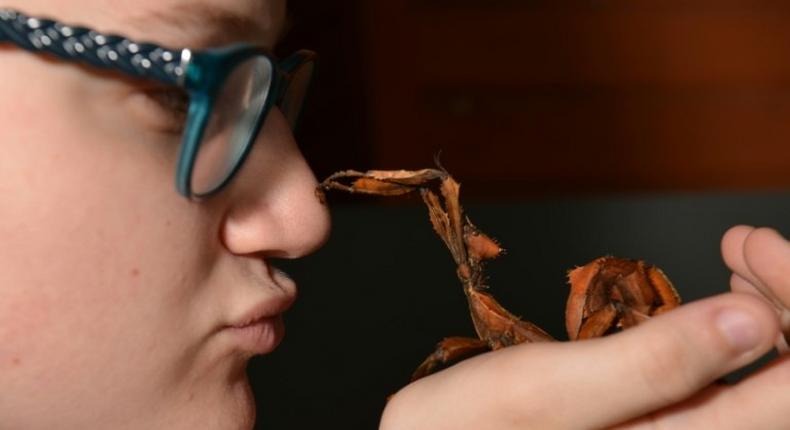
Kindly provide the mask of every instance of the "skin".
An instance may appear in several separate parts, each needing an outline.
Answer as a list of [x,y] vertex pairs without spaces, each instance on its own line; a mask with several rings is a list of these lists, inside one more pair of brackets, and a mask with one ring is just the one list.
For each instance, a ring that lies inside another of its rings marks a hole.
[[[172,186],[178,139],[166,133],[165,113],[146,97],[146,84],[35,56],[4,45],[0,46],[0,141],[3,147],[0,162],[0,238],[0,428],[251,429],[255,411],[244,369],[252,353],[243,349],[222,330],[257,302],[273,307],[293,301],[296,286],[270,265],[273,258],[297,258],[313,251],[326,239],[329,228],[328,212],[314,197],[315,180],[278,111],[271,113],[248,160],[234,182],[218,196],[198,204],[179,197]],[[769,291],[786,304],[790,299],[790,246],[774,232],[740,227],[725,235],[723,253],[734,274],[732,293],[692,303],[619,335],[584,342],[523,345],[476,357],[406,387],[385,407],[381,429],[665,428],[786,428],[788,365],[784,357],[736,386],[708,388],[714,379],[761,356],[778,340],[780,314],[762,292]],[[271,45],[283,20],[284,6],[280,1],[236,0],[71,0],[11,0],[2,5],[167,45],[197,47],[209,24],[185,18],[179,29],[140,18],[148,14],[191,10],[200,5],[215,5],[257,19],[258,32],[243,39]]]
[[[244,168],[227,191],[199,205],[180,197],[174,190],[174,170],[178,140],[160,131],[161,108],[143,96],[144,85],[33,55],[7,45],[0,47],[0,111],[3,154],[0,158],[0,189],[5,195],[0,211],[0,382],[0,428],[39,429],[250,428],[254,420],[254,405],[244,371],[251,353],[238,347],[221,328],[244,314],[253,303],[275,304],[293,300],[295,285],[271,267],[271,258],[295,258],[313,251],[325,240],[330,226],[327,211],[314,196],[316,180],[299,151],[280,113],[275,110],[268,120]],[[154,23],[143,30],[125,17],[178,9],[176,0],[105,1],[101,0],[46,1],[24,0],[3,5],[173,46],[188,45],[199,30],[184,35]],[[284,5],[280,2],[192,0],[261,16],[260,43],[273,44],[274,26],[283,23]]]

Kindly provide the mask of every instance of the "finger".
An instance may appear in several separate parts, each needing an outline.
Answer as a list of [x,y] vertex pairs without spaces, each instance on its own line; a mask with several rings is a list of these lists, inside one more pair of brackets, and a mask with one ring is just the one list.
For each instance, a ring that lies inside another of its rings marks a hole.
[[727,421],[731,422],[730,428],[769,429],[790,428],[790,417],[787,413],[790,402],[788,391],[790,384],[790,357],[782,356],[734,386],[722,391],[721,395],[714,397],[715,403],[701,412],[699,421],[703,422],[706,418],[720,416],[722,421]]
[[669,407],[659,412],[617,427],[618,430],[633,430],[663,428],[684,429],[715,428],[720,429],[769,429],[790,428],[790,416],[786,413],[790,405],[790,397],[787,392],[790,381],[790,356],[783,356],[734,386],[713,386],[705,390],[686,402]]
[[718,384],[713,384],[703,389],[688,399],[659,411],[647,414],[638,418],[613,427],[609,430],[653,430],[663,428],[677,430],[707,428],[715,428],[719,430],[725,430],[731,428],[741,429],[743,427],[729,427],[719,421],[718,417],[713,417],[713,422],[704,422],[707,417],[706,409],[714,407],[720,396],[727,395],[726,391],[730,386]]
[[729,229],[723,236],[721,242],[721,251],[724,262],[733,272],[753,285],[757,288],[761,289],[764,287],[757,285],[760,281],[751,271],[744,257],[744,243],[751,232],[755,230],[754,226],[738,225]]
[[[790,335],[790,311],[785,304],[790,290],[787,286],[790,282],[785,273],[789,271],[790,257],[788,249],[790,245],[774,230],[766,228],[755,228],[750,226],[740,225],[734,227],[727,231],[722,239],[722,254],[726,264],[734,271],[731,281],[732,291],[751,293],[756,291],[775,306],[780,319],[783,333],[776,342],[777,349],[783,353],[788,352],[788,339]],[[754,273],[767,269],[768,275]]]
[[759,228],[751,231],[743,241],[743,258],[750,272],[757,280],[756,288],[764,287],[766,291],[760,290],[769,297],[781,308],[787,308],[790,303],[790,244],[775,230],[768,228]]
[[768,228],[761,228],[751,231],[744,241],[744,259],[751,273],[759,280],[755,285],[778,309],[782,331],[784,335],[777,345],[780,352],[787,352],[790,335],[790,290],[790,243],[786,240],[775,230]]
[[[790,313],[785,309],[776,309],[777,316],[780,318],[780,326],[783,333],[778,334],[775,344],[777,350],[782,354],[790,352],[790,348],[786,333],[790,324]],[[730,283],[733,292],[748,294],[763,299],[766,297],[748,281],[741,277],[737,274],[733,272]]]
[[736,273],[732,273],[730,280],[731,291],[738,293],[750,294],[756,297],[764,298],[763,294],[750,282]]
[[[610,426],[677,402],[692,395],[718,378],[758,358],[771,348],[778,330],[774,311],[762,300],[744,294],[726,294],[683,306],[625,332],[605,338],[569,344],[546,345],[539,349],[534,344],[508,352],[514,361],[500,370],[506,376],[497,385],[504,393],[501,402],[509,402],[512,409],[504,415],[511,422],[518,422],[526,428],[600,428]],[[539,411],[529,411],[532,405],[551,405],[552,411],[564,411],[541,416]],[[512,380],[524,382],[515,385]],[[522,399],[514,403],[512,399]]]
[[485,429],[545,428],[576,429],[608,427],[675,403],[692,395],[719,377],[754,360],[770,349],[778,330],[774,311],[763,300],[743,294],[726,294],[685,305],[621,333],[603,338],[583,341],[523,344],[466,360],[441,372],[412,383],[392,397],[385,410],[381,428],[446,429],[468,428]]

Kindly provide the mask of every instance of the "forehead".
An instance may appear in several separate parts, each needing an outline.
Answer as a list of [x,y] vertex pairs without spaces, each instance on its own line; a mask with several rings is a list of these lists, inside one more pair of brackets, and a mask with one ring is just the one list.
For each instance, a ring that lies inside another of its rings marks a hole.
[[139,41],[149,41],[168,46],[198,48],[225,44],[235,41],[245,41],[272,47],[283,28],[285,19],[285,0],[69,0],[20,0],[11,2],[10,6],[30,15],[50,17],[68,24],[86,26],[101,32],[118,33]]

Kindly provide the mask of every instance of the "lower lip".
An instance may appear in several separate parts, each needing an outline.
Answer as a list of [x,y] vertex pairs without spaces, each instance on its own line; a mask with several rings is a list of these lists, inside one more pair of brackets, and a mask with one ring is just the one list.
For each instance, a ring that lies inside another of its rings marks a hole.
[[251,324],[239,327],[232,326],[227,328],[226,331],[232,337],[235,344],[240,350],[254,354],[266,354],[272,352],[280,343],[284,335],[284,323],[280,314],[278,316],[263,318]]

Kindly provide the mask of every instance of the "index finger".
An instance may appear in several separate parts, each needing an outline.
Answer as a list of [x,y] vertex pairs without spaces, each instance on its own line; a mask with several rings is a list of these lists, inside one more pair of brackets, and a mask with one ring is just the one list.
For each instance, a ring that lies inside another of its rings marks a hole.
[[779,351],[784,352],[788,350],[787,345],[790,338],[790,281],[790,243],[781,236],[776,230],[768,228],[758,228],[749,233],[744,242],[743,249],[743,258],[750,271],[758,280],[761,292],[772,301],[779,311],[780,321],[784,338],[778,345]]
[[786,310],[790,302],[790,245],[776,230],[769,228],[757,228],[750,232],[743,242],[743,258],[749,270],[763,287],[767,290],[762,292],[772,298],[777,305]]
[[744,255],[744,245],[747,238],[751,232],[755,230],[755,227],[744,225],[737,225],[726,231],[721,240],[721,252],[724,262],[733,273],[733,277],[731,280],[731,288],[735,291],[758,294],[763,296],[772,302],[776,307],[782,307],[781,303],[770,291],[766,292],[762,292],[767,289],[753,273],[746,262]]

